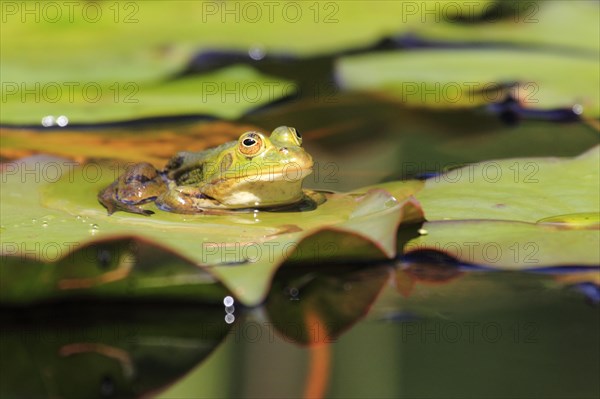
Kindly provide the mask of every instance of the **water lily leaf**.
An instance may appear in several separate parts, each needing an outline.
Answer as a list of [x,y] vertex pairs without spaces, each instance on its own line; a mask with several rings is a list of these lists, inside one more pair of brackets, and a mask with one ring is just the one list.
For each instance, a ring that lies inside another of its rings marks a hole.
[[[218,48],[261,54],[272,51],[300,54],[315,54],[342,47],[369,44],[400,25],[398,19],[402,9],[401,4],[383,2],[394,9],[377,9],[372,4],[359,2],[317,4],[297,2],[265,4],[259,3],[227,5],[210,1],[200,2],[177,1],[167,10],[158,3],[146,2],[132,2],[125,4],[75,2],[67,4],[37,4],[28,9],[22,3],[7,4],[1,29],[3,106],[0,112],[0,124],[39,124],[42,117],[49,115],[66,115],[71,122],[86,123],[188,113],[204,113],[233,119],[243,111],[293,93],[295,88],[289,82],[260,74],[247,67],[235,66],[199,77],[175,79],[196,52]],[[178,21],[175,28],[172,21]]]
[[144,278],[152,279],[169,294],[170,277],[181,283],[177,275],[198,275],[198,279],[207,279],[206,273],[189,271],[189,264],[205,267],[243,303],[252,305],[261,301],[267,293],[272,276],[279,265],[286,260],[316,262],[331,260],[390,258],[396,255],[396,231],[405,213],[411,218],[417,217],[419,206],[410,195],[421,188],[422,182],[399,182],[378,188],[372,187],[346,194],[328,194],[326,202],[313,211],[297,212],[254,212],[213,215],[182,215],[159,211],[151,217],[120,213],[108,216],[105,209],[97,203],[96,194],[120,173],[107,165],[90,163],[80,167],[71,161],[45,157],[33,157],[22,161],[5,164],[3,175],[2,208],[2,255],[17,260],[7,263],[6,268],[17,268],[18,261],[30,251],[36,261],[56,264],[37,277],[46,286],[28,295],[24,287],[35,282],[35,271],[24,278],[27,268],[6,274],[23,280],[21,284],[4,283],[3,290],[8,290],[7,299],[34,300],[53,295],[67,287],[82,289],[99,288],[89,295],[117,296],[125,294],[136,274],[131,262],[119,263],[119,251],[109,250],[116,269],[99,270],[97,257],[89,261],[89,267],[76,267],[66,260],[75,248],[86,248],[94,242],[122,237],[112,245],[125,245],[130,236],[140,237],[176,253],[188,262],[178,261],[162,274],[154,275],[154,271],[140,272],[138,294],[143,295]]
[[[466,42],[507,44],[552,48],[566,52],[579,52],[591,55],[596,54],[600,48],[600,9],[596,3],[588,1],[572,1],[568,2],[558,1],[500,1],[489,3],[471,3],[479,7],[463,14],[463,23],[444,24],[440,23],[416,27],[414,34],[427,39],[449,42],[461,41]],[[451,18],[452,4],[441,4],[436,7],[440,9],[447,8],[444,14]],[[428,19],[434,19],[428,15]]]
[[68,123],[93,123],[145,118],[159,115],[164,116],[199,114],[204,114],[233,119],[252,109],[294,93],[297,87],[291,82],[262,74],[247,66],[232,66],[213,73],[156,83],[121,82],[104,84],[94,82],[84,85],[73,81],[71,88],[60,83],[37,84],[28,96],[36,100],[27,101],[25,93],[17,83],[3,82],[3,105],[0,114],[0,122],[6,124],[39,124],[45,116],[53,116],[57,121],[46,121],[42,123],[65,125],[58,118],[65,115],[68,119]]
[[570,159],[548,158],[525,158],[483,162],[452,171],[427,181],[424,188],[417,196],[422,205],[427,221],[422,228],[422,236],[406,244],[405,251],[434,250],[446,253],[464,262],[500,268],[534,268],[550,266],[597,266],[600,262],[600,255],[597,250],[600,234],[597,221],[600,210],[600,147],[595,147],[580,156]]
[[600,147],[597,146],[574,158],[520,158],[481,162],[467,166],[427,180],[424,188],[417,197],[421,202],[428,221],[478,219],[512,220],[534,223],[548,217],[579,213],[598,213],[600,206],[599,176],[600,172]]
[[[20,4],[8,5],[3,10],[4,19],[1,27],[3,80],[24,82],[87,81],[102,82],[127,81],[146,82],[170,75],[181,69],[193,53],[200,50],[217,48],[246,51],[256,47],[259,52],[280,52],[302,55],[322,54],[327,52],[371,43],[385,34],[407,31],[412,27],[423,24],[420,13],[408,13],[407,5],[402,2],[349,2],[316,4],[302,2],[221,4],[210,1],[176,1],[167,9],[157,2],[135,2],[120,4],[74,2],[69,4],[43,5],[27,8]],[[442,6],[450,2],[450,10],[480,12],[492,1],[486,0],[479,3],[450,1],[440,2]],[[439,22],[441,14],[448,15],[445,10],[438,9],[429,14],[435,22]],[[57,43],[49,52],[48,43]]]
[[554,266],[596,266],[600,264],[600,256],[597,250],[600,234],[599,230],[562,230],[534,224],[511,221],[486,221],[440,221],[425,223],[423,227],[427,234],[406,244],[405,249],[408,253],[419,250],[436,250],[447,254],[462,262],[487,266],[495,268],[510,269],[536,268]]
[[[583,115],[592,118],[600,117],[600,94],[596,89],[600,84],[600,78],[597,73],[597,57],[571,56],[549,53],[499,49],[476,49],[470,50],[434,50],[404,53],[396,52],[342,58],[336,65],[339,82],[345,89],[372,91],[393,97],[409,105],[439,108],[461,108],[501,101],[509,94],[526,107],[544,109],[582,107]],[[517,86],[507,91],[500,88],[504,85],[517,82]],[[556,78],[557,69],[567,78]]]

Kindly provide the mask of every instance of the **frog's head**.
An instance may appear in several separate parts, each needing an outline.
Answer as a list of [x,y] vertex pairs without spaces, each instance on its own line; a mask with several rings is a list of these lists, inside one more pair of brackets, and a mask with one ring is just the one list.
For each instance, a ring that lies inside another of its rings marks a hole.
[[302,147],[302,137],[296,129],[284,125],[275,129],[269,137],[255,131],[250,131],[242,134],[236,143],[220,153],[215,161],[218,166],[208,180],[209,184],[203,190],[205,194],[224,204],[235,206],[265,206],[294,203],[302,199],[302,180],[312,173],[313,161],[311,157]]

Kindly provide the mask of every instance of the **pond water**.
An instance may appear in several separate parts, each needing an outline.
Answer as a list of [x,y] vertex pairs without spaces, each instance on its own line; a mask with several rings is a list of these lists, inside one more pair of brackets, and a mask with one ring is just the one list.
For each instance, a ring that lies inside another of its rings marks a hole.
[[423,263],[417,264],[398,263],[371,265],[332,265],[309,269],[286,266],[277,274],[265,305],[251,309],[184,303],[71,303],[2,313],[2,397],[54,397],[91,398],[128,397],[151,393],[161,398],[241,397],[436,398],[599,397],[598,374],[600,370],[599,321],[598,292],[586,294],[564,283],[578,274],[494,272]]

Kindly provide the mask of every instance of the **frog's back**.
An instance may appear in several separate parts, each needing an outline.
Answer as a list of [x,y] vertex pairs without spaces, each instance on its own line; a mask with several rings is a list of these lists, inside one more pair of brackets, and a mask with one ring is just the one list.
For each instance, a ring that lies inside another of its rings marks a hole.
[[182,176],[189,176],[183,180],[193,180],[192,183],[202,179],[202,173],[206,168],[206,164],[216,161],[220,154],[236,145],[237,141],[232,141],[220,145],[216,147],[197,152],[189,152],[187,151],[179,152],[169,160],[165,168],[164,173],[166,173],[168,178],[179,182],[177,184],[183,184]]

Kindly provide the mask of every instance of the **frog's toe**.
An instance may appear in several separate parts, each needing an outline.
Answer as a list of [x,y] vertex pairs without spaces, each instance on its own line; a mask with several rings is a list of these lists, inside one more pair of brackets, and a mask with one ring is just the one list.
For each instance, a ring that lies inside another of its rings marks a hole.
[[122,210],[123,211],[142,215],[147,216],[154,214],[154,212],[153,211],[144,209],[137,205],[121,203],[117,205],[118,210]]
[[147,216],[154,214],[154,212],[150,210],[146,210],[140,207],[139,204],[128,203],[123,201],[119,201],[113,198],[99,195],[98,197],[99,203],[105,207],[107,211],[108,217],[118,211],[122,211],[132,213],[139,214]]

